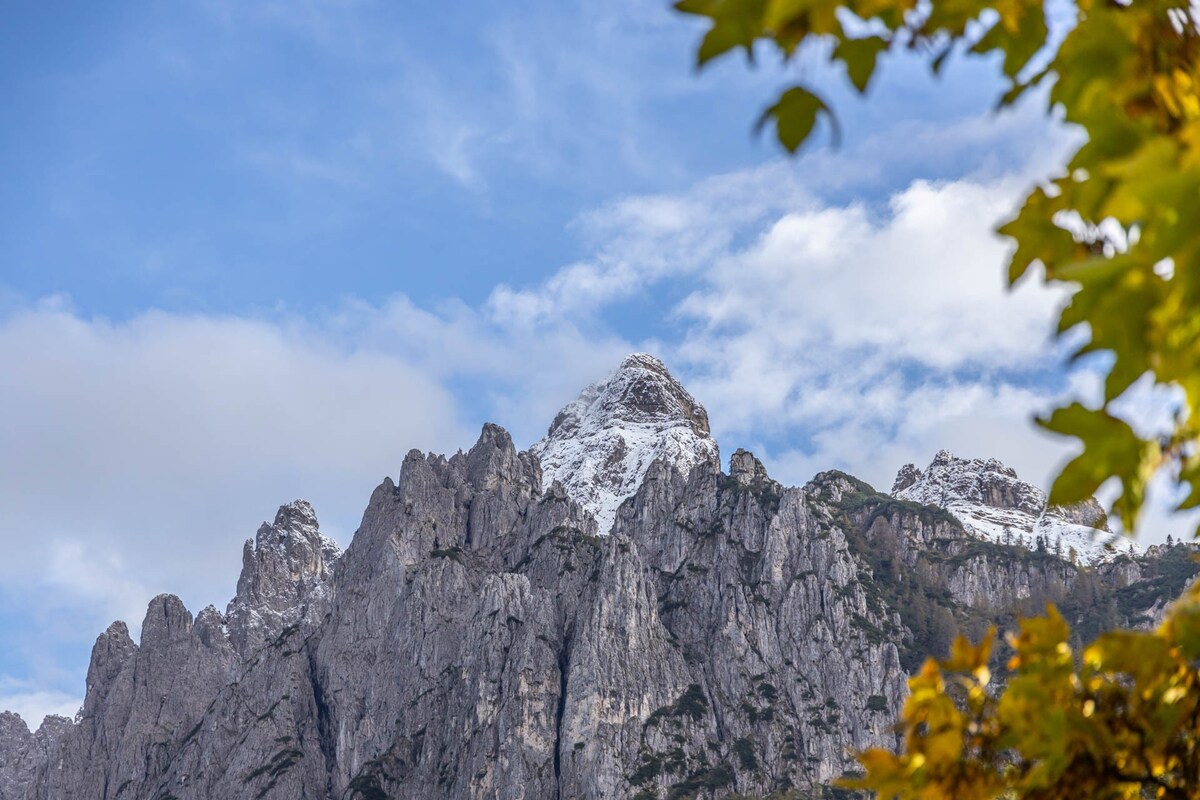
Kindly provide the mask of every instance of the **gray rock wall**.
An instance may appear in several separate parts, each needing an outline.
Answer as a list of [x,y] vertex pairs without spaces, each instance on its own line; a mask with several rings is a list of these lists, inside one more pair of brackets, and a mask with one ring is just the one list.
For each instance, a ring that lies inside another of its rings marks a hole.
[[[663,461],[651,466],[637,494],[619,508],[610,536],[597,536],[596,522],[556,484],[545,488],[536,457],[516,451],[505,431],[489,424],[471,452],[450,457],[409,453],[396,483],[387,478],[373,493],[353,542],[341,556],[326,546],[308,504],[289,504],[246,550],[238,593],[226,615],[207,608],[194,620],[176,597],[162,596],[151,602],[138,645],[117,622],[95,642],[81,719],[54,727],[39,744],[18,717],[0,716],[0,798],[116,800],[466,798],[675,798],[754,794],[826,783],[853,766],[852,750],[897,744],[892,726],[906,692],[902,652],[912,649],[922,627],[901,600],[915,573],[965,619],[1004,613],[1023,598],[1072,589],[1080,570],[1062,560],[971,538],[944,512],[881,495],[847,476],[827,472],[803,488],[783,488],[749,452],[734,453],[728,476],[703,461],[685,475]],[[1095,579],[1137,589],[1145,566],[1126,566]]]

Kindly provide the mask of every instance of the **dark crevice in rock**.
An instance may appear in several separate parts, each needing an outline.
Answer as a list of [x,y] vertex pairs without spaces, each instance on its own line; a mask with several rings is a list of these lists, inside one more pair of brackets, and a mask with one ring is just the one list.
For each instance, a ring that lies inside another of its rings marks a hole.
[[705,695],[708,699],[709,707],[712,711],[713,718],[717,742],[722,743],[726,742],[726,728],[724,720],[723,709],[722,704],[717,702],[710,691],[705,691]]
[[555,715],[555,734],[553,756],[553,765],[556,789],[556,796],[561,800],[562,796],[561,754],[564,744],[562,738],[562,730],[567,698],[567,693],[569,669],[569,653],[572,639],[568,636],[564,638],[562,647],[558,654],[559,684],[559,690]]
[[337,765],[336,750],[336,745],[329,706],[324,695],[324,688],[318,676],[319,667],[315,659],[315,647],[309,646],[308,651],[308,671],[312,696],[317,713],[317,728],[319,747],[325,761],[326,771],[329,776],[328,790],[332,796],[332,777],[335,773]]

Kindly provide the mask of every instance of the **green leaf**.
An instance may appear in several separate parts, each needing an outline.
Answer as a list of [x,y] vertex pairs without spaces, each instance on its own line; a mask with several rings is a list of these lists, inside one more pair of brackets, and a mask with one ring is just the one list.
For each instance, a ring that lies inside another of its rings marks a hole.
[[1037,86],[1047,77],[1052,74],[1049,65],[1026,80],[1022,81],[1014,81],[1012,86],[1005,93],[997,103],[997,110],[1005,108],[1014,104],[1026,91]]
[[888,49],[889,41],[879,36],[855,39],[847,39],[840,42],[832,53],[832,59],[841,60],[845,63],[850,80],[860,93],[864,93],[874,72],[879,53]]
[[1140,439],[1128,424],[1100,409],[1089,409],[1078,403],[1056,409],[1048,419],[1038,419],[1038,424],[1050,431],[1079,439],[1084,445],[1083,452],[1067,464],[1054,482],[1048,502],[1053,505],[1068,505],[1089,499],[1108,478],[1117,476],[1122,486],[1122,493],[1113,505],[1128,532],[1133,532],[1144,497],[1146,484],[1156,465],[1158,454],[1157,443]]
[[681,13],[702,16],[712,16],[716,13],[715,9],[720,5],[720,0],[679,0],[674,4],[674,8]]
[[810,9],[812,4],[807,0],[768,0],[763,18],[764,27],[773,32],[778,32],[790,26],[794,20]]
[[748,51],[752,45],[752,39],[748,39],[743,32],[736,27],[725,23],[715,23],[703,38],[697,52],[697,68],[702,67],[711,60],[737,47],[742,46],[746,47]]
[[836,133],[836,122],[824,101],[816,95],[803,87],[797,86],[786,90],[776,103],[764,111],[756,126],[757,131],[773,120],[775,124],[778,142],[792,154],[806,141],[812,132],[819,116],[824,115],[828,118]]
[[1027,271],[1033,263],[1039,262],[1047,269],[1047,279],[1054,277],[1054,267],[1062,262],[1072,260],[1079,248],[1071,233],[1055,224],[1054,215],[1059,207],[1058,198],[1051,198],[1043,189],[1039,188],[1031,192],[1017,217],[1000,227],[998,232],[1015,240],[1017,247],[1012,257],[1009,268],[1009,283],[1014,285]]
[[997,49],[1004,53],[1003,69],[1005,74],[1015,81],[1017,76],[1033,57],[1046,43],[1048,31],[1041,2],[1007,4],[1000,12],[1000,19],[971,49],[972,53],[985,54]]
[[706,17],[712,20],[712,26],[705,34],[697,51],[697,68],[702,67],[711,60],[733,49],[741,47],[752,57],[753,45],[757,39],[766,35],[762,24],[767,0],[681,0],[675,4],[675,9],[681,13]]

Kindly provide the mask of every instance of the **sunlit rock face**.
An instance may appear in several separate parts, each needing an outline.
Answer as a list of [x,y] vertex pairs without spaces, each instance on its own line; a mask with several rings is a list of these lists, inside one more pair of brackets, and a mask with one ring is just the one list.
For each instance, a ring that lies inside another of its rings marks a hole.
[[328,581],[334,564],[341,553],[335,542],[321,535],[315,512],[309,502],[298,500],[280,507],[273,524],[262,524],[253,540],[246,540],[243,550],[243,566],[237,587],[237,594],[226,609],[230,641],[242,656],[246,657],[291,624],[318,622],[326,610],[329,591]]
[[17,714],[10,712],[0,712],[0,800],[19,800],[27,796],[38,768],[47,762],[51,753],[73,723],[65,717],[54,715],[46,716],[36,730],[31,732],[25,721]]

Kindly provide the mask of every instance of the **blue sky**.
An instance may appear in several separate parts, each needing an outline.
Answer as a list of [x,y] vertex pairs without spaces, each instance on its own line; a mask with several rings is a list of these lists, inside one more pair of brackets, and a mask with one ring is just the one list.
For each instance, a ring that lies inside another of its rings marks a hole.
[[[755,75],[735,58],[697,79],[690,68],[698,26],[655,3],[603,4],[603,11],[569,4],[455,4],[456,10],[414,10],[392,3],[210,4],[44,4],[7,12],[0,66],[5,91],[0,160],[7,178],[0,194],[6,287],[27,299],[67,290],[79,310],[123,319],[147,307],[256,314],[282,306],[307,314],[349,296],[379,303],[399,290],[421,304],[451,297],[478,304],[497,280],[521,284],[535,281],[581,253],[569,224],[583,211],[624,195],[682,189],[700,178],[776,158],[773,146],[750,135],[751,123],[783,76],[769,60]],[[986,111],[995,94],[978,88],[992,69],[969,62],[936,85],[914,63],[890,64],[886,103],[852,103],[841,80],[826,81],[845,121],[849,151],[884,129],[949,122]],[[876,144],[877,193],[904,178],[958,176],[984,154],[978,149],[944,161],[935,154],[891,163]],[[990,155],[1001,167],[1021,153],[1013,147]]]
[[[754,71],[734,57],[696,76],[691,55],[701,28],[657,2],[399,4],[378,2],[208,3],[7,4],[0,30],[0,365],[7,378],[0,402],[0,544],[11,557],[0,568],[0,703],[30,717],[78,706],[91,640],[116,616],[136,626],[151,595],[172,590],[195,610],[231,597],[243,539],[294,496],[311,498],[330,534],[347,543],[371,489],[413,447],[443,451],[469,446],[484,420],[501,422],[524,447],[541,435],[557,408],[635,349],[659,353],[707,407],[722,448],[752,447],[780,479],[799,484],[821,468],[843,467],[887,489],[896,468],[948,446],[966,456],[1000,456],[1040,483],[1067,451],[1031,428],[1028,417],[1067,392],[1094,390],[1091,376],[1065,377],[1047,334],[1061,295],[1030,284],[1009,295],[1001,283],[1005,246],[989,232],[1032,184],[1058,168],[1074,139],[1032,102],[995,116],[996,64],[961,58],[938,80],[912,54],[887,55],[867,103],[814,50],[785,71],[766,53]],[[836,151],[823,138],[796,161],[750,131],[765,102],[797,74],[813,80],[835,104],[846,136]]]

